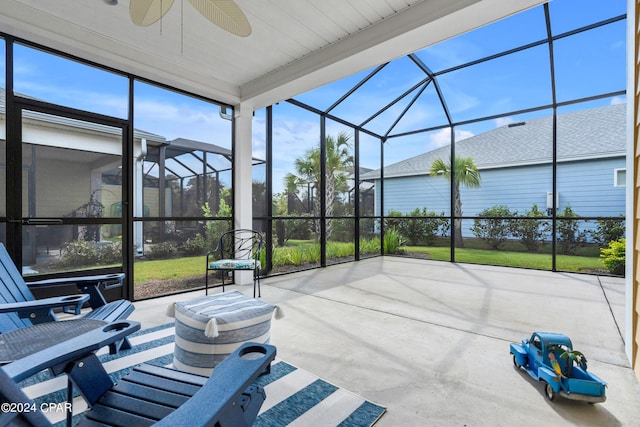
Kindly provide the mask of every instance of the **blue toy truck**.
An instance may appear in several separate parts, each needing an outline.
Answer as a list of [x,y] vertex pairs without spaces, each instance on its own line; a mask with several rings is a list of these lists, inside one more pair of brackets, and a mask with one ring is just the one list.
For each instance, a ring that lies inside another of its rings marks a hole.
[[565,335],[556,333],[534,332],[530,338],[523,340],[521,344],[511,343],[510,348],[515,368],[522,368],[533,378],[545,384],[545,395],[551,402],[558,394],[568,399],[585,401],[591,403],[605,402],[606,398],[605,391],[606,383],[595,375],[587,371],[586,358],[579,352],[573,350],[571,340]]

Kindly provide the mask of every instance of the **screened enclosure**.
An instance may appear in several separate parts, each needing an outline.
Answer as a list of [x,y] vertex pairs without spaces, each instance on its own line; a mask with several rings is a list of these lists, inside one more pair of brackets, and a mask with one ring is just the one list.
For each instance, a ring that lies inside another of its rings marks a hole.
[[7,35],[0,39],[2,85],[0,89],[0,239],[20,261],[25,275],[45,278],[76,271],[125,271],[132,282],[131,291],[117,297],[139,299],[202,287],[205,253],[215,248],[216,239],[235,224],[234,191],[251,192],[253,228],[263,232],[268,243],[262,256],[263,276],[388,255],[564,271],[621,275],[620,264],[607,263],[606,253],[620,253],[626,226],[626,1],[555,0],[420,50],[253,112],[252,122],[251,191],[235,182],[234,107],[74,57]]
[[601,254],[624,237],[626,157],[626,2],[556,0],[298,96],[258,112],[254,120],[254,152],[265,153],[267,164],[254,170],[254,189],[270,189],[253,195],[256,205],[269,208],[253,210],[256,218],[273,243],[267,255],[271,272],[296,270],[384,254],[563,271],[621,274],[620,270],[604,266]]

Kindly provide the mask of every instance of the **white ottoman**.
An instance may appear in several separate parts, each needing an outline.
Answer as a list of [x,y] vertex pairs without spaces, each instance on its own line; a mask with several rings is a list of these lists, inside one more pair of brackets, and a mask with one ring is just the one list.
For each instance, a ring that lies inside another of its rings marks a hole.
[[174,303],[168,308],[168,315],[175,316],[175,334],[174,367],[179,370],[201,375],[210,376],[215,366],[242,344],[246,342],[269,343],[271,319],[276,308],[274,305],[246,296],[238,291],[234,291],[210,296],[206,296]]

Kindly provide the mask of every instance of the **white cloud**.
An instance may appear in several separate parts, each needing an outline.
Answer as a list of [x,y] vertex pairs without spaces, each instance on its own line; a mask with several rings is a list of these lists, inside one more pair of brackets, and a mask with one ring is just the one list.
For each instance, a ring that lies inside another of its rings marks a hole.
[[451,144],[451,134],[450,129],[446,128],[447,129],[442,129],[436,132],[429,135],[429,146],[435,148],[439,148]]
[[455,137],[456,141],[460,141],[468,138],[474,136],[474,132],[467,130],[456,129],[455,133]]
[[[429,145],[430,149],[434,149],[449,145],[450,145],[451,141],[451,134],[449,128],[445,128],[438,131],[429,135]],[[473,132],[468,130],[456,129],[455,132],[455,140],[458,141],[474,136]]]
[[617,97],[613,97],[610,102],[610,105],[614,105],[626,103],[626,97],[622,96],[615,96]]
[[500,127],[508,125],[515,122],[515,120],[511,117],[500,117],[495,120],[496,126],[496,127]]

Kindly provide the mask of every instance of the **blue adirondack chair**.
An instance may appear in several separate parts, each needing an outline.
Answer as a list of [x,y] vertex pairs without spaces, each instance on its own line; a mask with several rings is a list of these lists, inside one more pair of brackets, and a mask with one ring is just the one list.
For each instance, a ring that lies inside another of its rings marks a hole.
[[[107,345],[112,345],[140,327],[139,323],[127,320],[113,323],[4,366],[0,368],[0,401],[35,409],[35,411],[5,411],[0,414],[0,425],[30,425],[38,427],[52,425],[40,409],[26,396],[17,383],[44,369],[50,368],[54,374],[66,373],[70,379],[69,384],[78,389],[91,408],[79,421],[78,425],[115,425],[142,426],[154,424],[160,426],[200,426],[239,427],[252,425],[265,398],[263,387],[252,385],[256,378],[269,370],[276,353],[275,347],[264,344],[246,343],[219,364],[209,378],[161,367],[144,364],[138,366],[115,384],[106,372],[95,354],[96,350]],[[75,422],[68,412],[67,424]]]
[[[127,318],[134,310],[133,304],[126,300],[107,302],[100,291],[100,286],[121,286],[125,277],[124,273],[45,280],[27,284],[9,256],[4,245],[0,243],[0,331],[4,345],[0,347],[0,363],[11,361],[48,346],[52,343],[59,342],[111,322]],[[36,299],[29,287],[42,287],[66,284],[75,284],[82,293],[69,296]],[[78,319],[58,322],[54,310],[61,309],[66,312],[80,315],[82,306],[86,302],[93,309]],[[125,341],[123,345],[129,348],[129,342]]]

